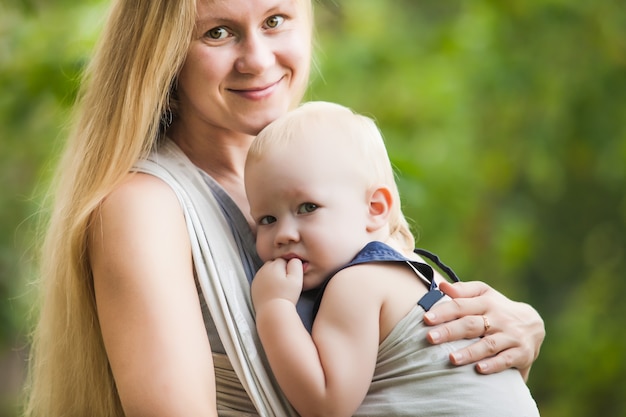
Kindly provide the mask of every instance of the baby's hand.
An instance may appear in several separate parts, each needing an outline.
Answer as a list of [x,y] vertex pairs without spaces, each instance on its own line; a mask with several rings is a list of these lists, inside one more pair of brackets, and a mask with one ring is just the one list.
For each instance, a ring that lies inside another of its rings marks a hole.
[[276,299],[283,299],[289,301],[295,305],[302,291],[303,283],[303,273],[302,262],[298,259],[292,259],[288,261],[280,258],[266,262],[253,279],[251,288],[253,304],[257,309],[263,304]]

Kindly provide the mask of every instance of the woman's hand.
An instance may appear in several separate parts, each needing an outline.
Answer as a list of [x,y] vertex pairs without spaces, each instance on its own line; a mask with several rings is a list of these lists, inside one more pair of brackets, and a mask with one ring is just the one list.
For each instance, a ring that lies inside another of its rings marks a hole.
[[544,323],[537,311],[527,304],[513,301],[481,281],[456,283],[440,282],[440,289],[454,299],[452,302],[436,304],[424,317],[427,325],[441,325],[428,332],[428,341],[434,344],[463,339],[482,337],[479,341],[450,355],[451,362],[457,366],[475,362],[478,373],[488,374],[499,372],[509,368],[517,368],[527,381],[531,365],[537,357],[545,335]]

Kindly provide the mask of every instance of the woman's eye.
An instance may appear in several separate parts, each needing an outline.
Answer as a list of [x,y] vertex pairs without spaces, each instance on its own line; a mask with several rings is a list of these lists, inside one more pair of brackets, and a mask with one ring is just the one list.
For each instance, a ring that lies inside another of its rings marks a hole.
[[279,26],[284,22],[285,18],[281,16],[277,15],[276,15],[269,17],[266,21],[267,28],[268,27],[272,29],[275,28]]
[[276,218],[273,216],[265,216],[261,218],[260,218],[258,222],[259,225],[268,225],[272,223],[276,222]]
[[318,207],[319,206],[314,203],[303,203],[298,209],[298,214],[303,214],[310,213],[316,210]]
[[222,27],[216,27],[206,32],[205,36],[206,36],[212,40],[220,40],[226,38],[229,34],[229,33],[226,28]]

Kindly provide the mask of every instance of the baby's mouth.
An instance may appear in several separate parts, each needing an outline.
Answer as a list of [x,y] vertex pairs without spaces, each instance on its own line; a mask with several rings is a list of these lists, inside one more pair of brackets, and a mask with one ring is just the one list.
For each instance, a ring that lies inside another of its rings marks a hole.
[[309,267],[309,262],[305,260],[294,254],[288,254],[281,257],[286,260],[288,262],[292,259],[299,259],[301,262],[303,270],[303,273],[306,273]]

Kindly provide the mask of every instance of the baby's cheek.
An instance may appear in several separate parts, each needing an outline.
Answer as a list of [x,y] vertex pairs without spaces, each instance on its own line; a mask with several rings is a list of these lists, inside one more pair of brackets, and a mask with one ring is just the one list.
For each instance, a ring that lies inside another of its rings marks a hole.
[[257,232],[256,243],[256,247],[258,256],[260,257],[263,262],[274,259],[272,251],[272,246],[268,237],[266,233],[261,233]]

